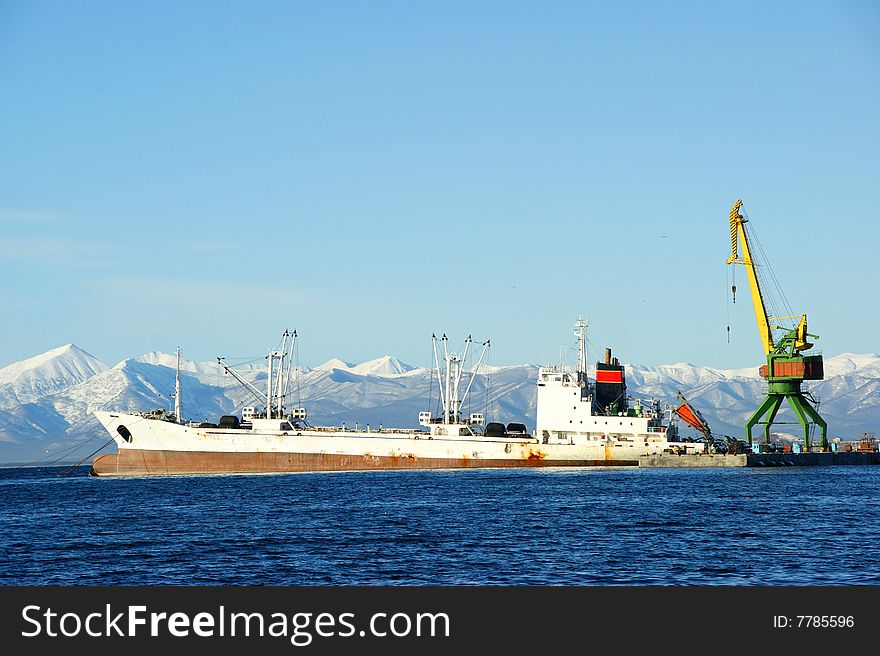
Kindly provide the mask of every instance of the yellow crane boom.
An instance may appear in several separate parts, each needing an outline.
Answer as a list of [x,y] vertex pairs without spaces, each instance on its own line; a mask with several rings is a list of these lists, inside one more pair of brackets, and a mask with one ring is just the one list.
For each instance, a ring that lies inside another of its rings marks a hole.
[[[765,355],[769,355],[774,350],[774,344],[767,312],[763,297],[756,274],[755,264],[752,258],[750,246],[744,225],[748,221],[738,212],[744,201],[738,199],[729,211],[732,254],[727,260],[727,264],[741,264],[745,266],[750,287],[756,320]],[[739,260],[738,251],[738,242],[742,242],[743,257]]]

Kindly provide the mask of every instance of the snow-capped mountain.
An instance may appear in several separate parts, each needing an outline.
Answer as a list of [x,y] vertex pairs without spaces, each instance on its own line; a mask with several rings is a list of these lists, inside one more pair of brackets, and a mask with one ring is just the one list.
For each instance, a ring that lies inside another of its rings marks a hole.
[[345,371],[349,371],[356,365],[334,358],[314,368],[317,371],[331,371],[335,369]]
[[402,362],[394,356],[387,355],[355,365],[334,358],[314,368],[318,371],[326,371],[339,370],[361,375],[386,376],[395,376],[408,374],[417,370],[412,366]]
[[[68,345],[0,369],[0,463],[74,461],[87,456],[109,439],[90,412],[96,409],[131,411],[173,408],[176,355],[154,352],[109,367],[76,346]],[[420,410],[438,410],[438,385],[433,370],[413,367],[389,355],[357,364],[334,359],[312,369],[303,367],[293,373],[287,407],[306,406],[313,425],[359,425],[415,427]],[[715,433],[741,436],[746,418],[753,412],[765,393],[766,383],[757,376],[757,367],[729,371],[680,363],[654,367],[626,364],[628,395],[644,400],[657,399],[664,405],[674,403],[676,391],[682,391],[709,421]],[[852,439],[880,428],[880,355],[847,353],[825,360],[826,380],[809,385],[829,426],[829,435]],[[480,366],[464,412],[482,412],[491,420],[522,422],[534,428],[537,365]],[[241,385],[216,362],[206,363],[181,360],[181,399],[186,419],[215,421],[221,414],[238,414],[244,405],[261,405],[262,399]],[[267,372],[263,361],[235,368],[236,373],[259,389],[265,389]],[[791,420],[790,410],[783,410],[779,420]],[[796,434],[799,427],[774,426]]]
[[37,356],[12,364],[0,369],[0,410],[7,410],[61,391],[106,370],[107,366],[86,352],[70,343]]

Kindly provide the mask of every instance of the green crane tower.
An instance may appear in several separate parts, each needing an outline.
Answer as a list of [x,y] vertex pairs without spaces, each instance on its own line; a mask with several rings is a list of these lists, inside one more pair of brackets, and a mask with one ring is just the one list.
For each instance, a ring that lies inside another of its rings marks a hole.
[[[821,380],[825,377],[822,355],[803,355],[814,345],[806,339],[819,337],[807,333],[807,315],[769,318],[757,275],[746,226],[748,220],[739,213],[743,200],[736,200],[729,214],[732,252],[726,264],[741,264],[746,268],[757,324],[767,363],[759,368],[759,375],[768,380],[768,392],[766,397],[745,425],[748,441],[752,445],[752,428],[758,423],[764,423],[764,443],[770,444],[770,429],[783,402],[788,401],[804,431],[804,451],[810,451],[810,419],[821,431],[820,446],[824,452],[828,450],[827,424],[806,397],[802,387],[803,380]],[[795,326],[772,325],[770,321],[781,321],[788,319],[800,319]],[[778,329],[784,331],[779,339],[775,341],[771,329]],[[742,259],[738,254],[738,243],[742,244]]]

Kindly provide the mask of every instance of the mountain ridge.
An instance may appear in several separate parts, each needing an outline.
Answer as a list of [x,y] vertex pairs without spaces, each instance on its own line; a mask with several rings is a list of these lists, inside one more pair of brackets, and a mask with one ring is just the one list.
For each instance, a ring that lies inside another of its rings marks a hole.
[[[172,409],[177,355],[154,351],[108,366],[71,343],[0,369],[0,463],[30,462],[58,449],[68,449],[78,441],[90,442],[91,450],[108,438],[91,413],[97,409],[141,412],[160,407]],[[313,368],[299,367],[291,377],[288,408],[305,404],[313,423],[326,425],[363,424],[416,427],[418,413],[437,401],[438,384],[433,370],[412,366],[389,354],[356,364],[334,359]],[[664,404],[673,403],[679,390],[700,410],[717,434],[743,435],[743,423],[762,399],[767,384],[757,376],[757,367],[726,370],[680,362],[668,365],[648,366],[625,363],[628,394],[641,400],[658,399]],[[820,411],[829,423],[829,437],[840,435],[853,440],[861,433],[875,431],[880,422],[880,355],[844,353],[825,360],[826,379],[808,387],[820,400]],[[469,411],[480,411],[506,422],[517,421],[534,428],[536,364],[481,367],[471,390]],[[262,399],[244,388],[216,362],[197,362],[181,359],[181,398],[184,418],[200,421],[239,412],[242,406],[259,404]],[[265,385],[266,372],[261,362],[235,367],[237,374],[261,390]]]

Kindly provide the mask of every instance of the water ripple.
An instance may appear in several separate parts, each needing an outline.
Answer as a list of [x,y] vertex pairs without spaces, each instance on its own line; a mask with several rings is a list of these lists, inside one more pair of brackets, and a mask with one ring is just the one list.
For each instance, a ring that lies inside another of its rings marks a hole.
[[315,585],[880,585],[880,509],[880,467],[821,467],[765,470],[693,470],[579,469],[520,471],[499,470],[153,478],[122,480],[88,478],[83,468],[74,476],[58,477],[59,468],[0,469],[0,585],[128,584]]

